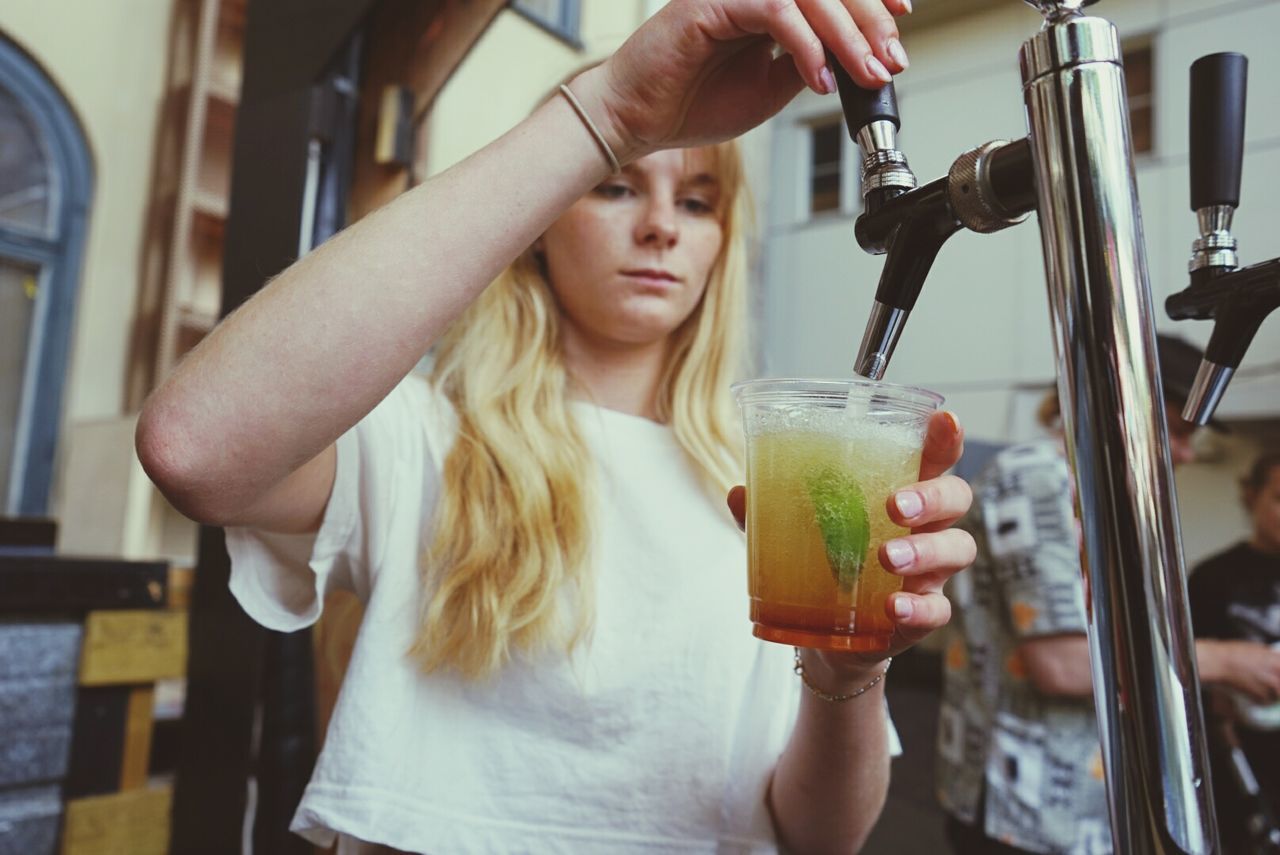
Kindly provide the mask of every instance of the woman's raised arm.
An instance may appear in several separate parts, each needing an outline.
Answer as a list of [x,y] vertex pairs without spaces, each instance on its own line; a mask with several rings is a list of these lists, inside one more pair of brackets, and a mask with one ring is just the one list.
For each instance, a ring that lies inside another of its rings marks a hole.
[[[555,97],[498,140],[349,228],[291,266],[225,321],[177,367],[143,406],[137,434],[137,451],[148,473],[175,507],[195,519],[214,524],[241,524],[286,531],[307,531],[318,526],[333,481],[333,441],[363,417],[408,373],[440,333],[455,320],[488,283],[568,207],[609,173],[608,161],[566,99]],[[708,143],[741,133],[772,115],[806,84],[818,91],[834,90],[822,45],[829,44],[854,78],[869,86],[903,66],[893,19],[882,0],[674,0],[637,31],[611,59],[577,77],[570,86],[623,164],[654,150]],[[908,10],[908,0],[891,0],[895,14]],[[774,58],[775,41],[788,52]]]

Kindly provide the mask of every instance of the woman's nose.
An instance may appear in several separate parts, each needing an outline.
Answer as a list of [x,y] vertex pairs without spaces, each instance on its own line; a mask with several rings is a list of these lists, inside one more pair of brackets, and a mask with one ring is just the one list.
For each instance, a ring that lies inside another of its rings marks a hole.
[[640,220],[637,225],[636,240],[643,245],[655,245],[662,248],[670,248],[677,242],[679,233],[675,208],[672,202],[654,198],[645,207]]

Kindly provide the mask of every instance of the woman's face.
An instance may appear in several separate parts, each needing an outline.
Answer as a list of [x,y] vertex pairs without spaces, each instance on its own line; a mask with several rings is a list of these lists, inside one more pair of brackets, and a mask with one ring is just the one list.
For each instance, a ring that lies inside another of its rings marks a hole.
[[1255,543],[1268,552],[1280,553],[1280,466],[1272,466],[1269,471],[1267,479],[1261,487],[1247,496],[1247,503],[1253,525]]
[[549,280],[571,333],[583,336],[595,346],[638,346],[662,342],[688,318],[701,300],[724,237],[718,213],[721,189],[713,171],[713,153],[706,149],[665,151],[646,156],[611,177],[573,205],[546,232],[537,245],[544,259]]

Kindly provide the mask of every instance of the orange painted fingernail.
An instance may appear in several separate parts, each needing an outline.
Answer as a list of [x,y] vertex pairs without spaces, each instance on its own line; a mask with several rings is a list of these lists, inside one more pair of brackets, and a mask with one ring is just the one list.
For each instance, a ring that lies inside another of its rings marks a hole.
[[946,418],[953,433],[960,433],[960,425],[957,417],[950,411],[944,411],[944,417]]

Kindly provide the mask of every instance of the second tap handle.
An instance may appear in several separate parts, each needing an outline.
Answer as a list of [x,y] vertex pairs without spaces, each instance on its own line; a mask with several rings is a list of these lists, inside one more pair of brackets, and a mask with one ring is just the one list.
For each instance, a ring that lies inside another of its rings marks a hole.
[[849,134],[856,140],[858,131],[875,121],[884,120],[891,121],[895,129],[900,129],[900,120],[894,87],[891,82],[875,90],[867,90],[856,84],[833,54],[827,53],[828,64],[835,78]]
[[1208,206],[1225,205],[1235,208],[1239,205],[1246,103],[1247,57],[1238,53],[1218,53],[1201,57],[1191,65],[1190,116],[1191,209],[1197,211]]

